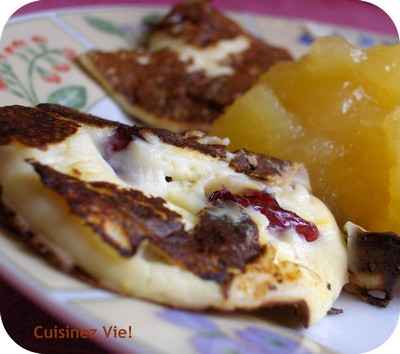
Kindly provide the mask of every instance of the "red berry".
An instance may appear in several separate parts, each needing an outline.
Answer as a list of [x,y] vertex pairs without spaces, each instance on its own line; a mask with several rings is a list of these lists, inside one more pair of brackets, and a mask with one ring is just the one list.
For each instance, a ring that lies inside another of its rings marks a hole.
[[33,36],[32,37],[32,41],[36,43],[45,43],[47,42],[47,38],[43,37],[44,36],[35,35]]
[[269,221],[269,225],[268,228],[278,231],[284,231],[291,228],[295,229],[297,233],[301,235],[309,242],[315,241],[319,235],[318,229],[314,223],[305,220],[293,212],[283,209],[273,197],[273,196],[266,192],[256,191],[251,191],[243,195],[235,195],[226,189],[222,189],[222,190],[214,192],[209,196],[209,201],[214,203],[219,200],[233,202],[241,205],[246,208],[250,206],[265,215]]
[[70,66],[69,65],[65,63],[60,63],[62,64],[58,64],[54,66],[54,69],[59,72],[68,72],[70,70]]
[[7,88],[7,86],[4,81],[0,79],[0,90],[6,90]]
[[10,45],[11,46],[7,46],[4,50],[6,54],[12,55],[14,52],[14,50],[12,46]]
[[55,74],[47,76],[45,76],[43,78],[46,82],[53,83],[60,83],[61,81],[61,77],[59,75]]
[[18,40],[13,40],[11,44],[12,47],[16,49],[22,47],[20,46],[24,46],[25,45],[25,41],[17,39]]

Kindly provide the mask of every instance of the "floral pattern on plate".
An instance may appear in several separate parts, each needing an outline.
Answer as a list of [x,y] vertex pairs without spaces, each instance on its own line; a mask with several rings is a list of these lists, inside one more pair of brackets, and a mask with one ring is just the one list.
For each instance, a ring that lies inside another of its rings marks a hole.
[[[48,39],[40,35],[34,35],[28,39],[14,39],[11,43],[7,44],[0,56],[0,90],[7,90],[13,95],[23,99],[30,105],[35,105],[43,101],[62,104],[79,109],[81,109],[87,104],[87,95],[85,86],[81,85],[73,85],[61,86],[50,93],[48,97],[42,98],[36,87],[35,74],[44,82],[56,85],[62,84],[63,78],[71,69],[71,62],[76,56],[76,52],[70,48],[56,48],[48,46]],[[10,62],[10,58],[16,58],[24,64],[24,70],[15,70],[14,65]]]
[[231,335],[226,334],[218,325],[207,316],[202,314],[170,309],[166,309],[158,313],[159,317],[177,326],[181,326],[194,332],[190,339],[193,346],[198,354],[218,354],[222,353],[237,354],[286,354],[290,353],[303,354],[312,354],[312,352],[306,348],[298,341],[274,331],[270,328],[254,326],[248,326],[233,331]]

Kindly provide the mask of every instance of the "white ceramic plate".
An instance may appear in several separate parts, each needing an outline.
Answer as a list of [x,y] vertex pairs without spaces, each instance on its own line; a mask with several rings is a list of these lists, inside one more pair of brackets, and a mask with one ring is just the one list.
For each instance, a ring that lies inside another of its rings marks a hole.
[[[6,278],[48,311],[74,326],[99,329],[96,339],[116,352],[124,350],[147,353],[242,353],[295,354],[341,352],[346,354],[366,352],[383,343],[391,334],[397,322],[400,302],[395,300],[385,309],[379,309],[360,302],[346,295],[342,295],[335,306],[344,310],[342,315],[328,316],[312,328],[303,330],[290,330],[273,324],[262,318],[249,315],[230,315],[193,313],[175,310],[138,300],[125,298],[118,295],[94,288],[56,270],[34,255],[10,235],[3,233],[0,237],[0,271]],[[71,61],[77,54],[93,47],[107,50],[130,46],[142,29],[143,19],[148,20],[155,14],[163,13],[163,9],[152,7],[91,7],[43,12],[11,19],[3,34],[0,45],[0,105],[16,104],[31,105],[46,101],[68,105],[94,114],[129,123],[128,119],[97,85],[88,79]],[[362,46],[394,41],[390,38],[328,25],[245,14],[231,14],[248,29],[272,43],[287,47],[296,56],[303,54],[315,37],[320,34],[339,34]],[[112,324],[124,328],[133,327],[134,339],[119,340],[107,339],[102,333],[102,327]]]

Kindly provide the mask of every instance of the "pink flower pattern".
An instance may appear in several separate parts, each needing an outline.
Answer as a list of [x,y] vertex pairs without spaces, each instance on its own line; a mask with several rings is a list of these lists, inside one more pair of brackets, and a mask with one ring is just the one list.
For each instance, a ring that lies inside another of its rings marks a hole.
[[[29,101],[33,106],[40,102],[35,89],[35,76],[49,84],[58,85],[63,82],[63,76],[72,70],[70,62],[74,61],[78,54],[73,48],[63,48],[59,49],[49,47],[49,41],[47,37],[42,35],[34,34],[27,39],[15,38],[8,43],[0,54],[0,91],[7,90],[14,95]],[[75,100],[76,104],[80,106],[86,102],[86,97],[84,93],[78,101],[72,92],[86,92],[84,87],[77,85],[69,85],[70,91],[68,91],[68,87],[55,90],[49,99],[61,99],[61,95],[68,95],[69,100]],[[13,68],[9,61],[12,57],[25,62],[28,66],[28,74],[26,80],[21,80]]]

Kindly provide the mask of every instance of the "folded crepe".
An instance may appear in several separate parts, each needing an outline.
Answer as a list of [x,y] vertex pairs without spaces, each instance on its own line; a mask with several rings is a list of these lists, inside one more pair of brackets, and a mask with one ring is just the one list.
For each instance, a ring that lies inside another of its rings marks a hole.
[[291,59],[290,54],[284,49],[269,45],[246,31],[238,24],[225,16],[211,5],[210,1],[188,1],[176,5],[148,34],[146,44],[141,48],[108,52],[94,50],[84,54],[78,58],[80,64],[115,100],[128,114],[152,126],[178,131],[193,129],[208,130],[215,119],[221,115],[226,107],[232,104],[235,99],[249,89],[261,74],[278,61]]
[[161,129],[133,127],[87,115],[61,106],[43,104],[35,108],[15,106],[0,107],[0,151],[1,221],[41,246],[45,253],[55,255],[67,269],[79,268],[95,279],[98,284],[128,295],[186,309],[253,310],[261,308],[288,307],[295,309],[305,326],[313,324],[327,313],[347,280],[346,252],[342,235],[331,213],[323,203],[311,194],[307,174],[302,165],[244,151],[231,152],[227,150],[228,141],[195,130],[180,134]]

